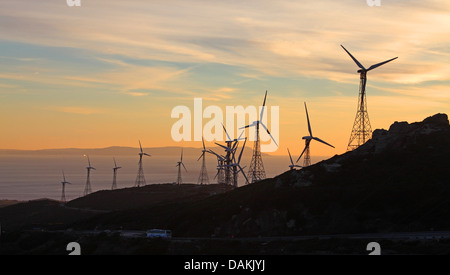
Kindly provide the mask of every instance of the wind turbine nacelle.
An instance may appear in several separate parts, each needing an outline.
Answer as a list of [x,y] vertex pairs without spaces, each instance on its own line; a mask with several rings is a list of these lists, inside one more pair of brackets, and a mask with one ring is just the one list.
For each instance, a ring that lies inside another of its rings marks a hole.
[[306,140],[310,140],[313,138],[310,136],[305,136],[303,137],[302,138],[302,139]]

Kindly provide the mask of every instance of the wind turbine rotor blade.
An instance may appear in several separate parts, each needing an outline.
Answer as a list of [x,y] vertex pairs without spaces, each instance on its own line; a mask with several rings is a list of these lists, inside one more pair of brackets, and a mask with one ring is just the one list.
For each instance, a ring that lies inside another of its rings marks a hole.
[[184,164],[185,163],[181,163],[186,172],[188,172]]
[[226,129],[224,125],[223,126],[223,122],[222,124],[224,131],[225,132],[229,142],[230,141],[232,140],[228,134]]
[[244,172],[242,167],[238,164],[237,167],[238,165],[239,170],[242,174],[246,180],[247,184],[249,184],[249,182],[247,176],[245,174],[245,172]]
[[241,131],[241,134],[240,134],[237,140],[239,141],[239,139],[240,141],[243,134],[244,134],[245,130]]
[[218,171],[215,176],[214,178],[215,180],[218,176],[220,172],[220,169],[218,169]]
[[143,153],[143,155],[145,155],[149,157],[150,157],[152,156],[146,153]]
[[312,137],[312,139],[316,140],[329,146],[333,148],[336,148],[334,146],[316,137]]
[[310,124],[309,116],[306,103],[305,101],[304,103],[307,117],[308,129],[310,136],[314,136],[312,134],[312,132]]
[[183,155],[183,150],[182,148],[181,155],[181,159],[180,159],[182,163]]
[[141,153],[143,153],[143,151],[140,140],[139,141],[140,149]]
[[260,121],[262,121],[265,107],[266,100],[267,94],[267,89],[265,95],[262,108],[260,116]]
[[203,149],[206,150],[204,140],[202,136]]
[[233,151],[237,149],[238,145],[238,141],[236,140],[233,145],[231,149]]
[[217,145],[225,149],[226,150],[231,149],[227,147],[217,143],[214,143]]
[[204,155],[204,151],[197,160],[198,162]]
[[292,165],[294,165],[290,152],[288,147],[287,150],[289,154],[290,160]]
[[239,165],[244,149],[245,149],[245,145],[247,140],[247,138],[245,138],[244,144],[243,144],[240,155],[239,156],[237,164],[238,163]]
[[278,148],[278,145],[274,138],[273,137],[270,132],[265,125],[261,122],[260,123],[267,132]]
[[213,154],[217,156],[218,157],[219,157],[218,154],[217,154],[213,151],[211,150],[206,151],[211,154]]
[[305,145],[304,149],[299,157],[296,162],[298,162],[301,158],[302,156],[309,146],[310,142],[307,141]]
[[117,167],[116,161],[115,158],[113,158],[114,162],[114,166]]
[[254,124],[252,124],[239,128],[240,130],[248,128],[254,126]]
[[353,56],[345,47],[341,45],[341,46],[348,54],[353,60],[357,65],[359,67],[364,70],[366,70],[362,64],[354,57]]
[[373,65],[368,68],[367,71],[373,70],[374,69],[385,64],[394,60],[398,58],[399,57],[394,57],[396,58],[393,58],[389,60]]

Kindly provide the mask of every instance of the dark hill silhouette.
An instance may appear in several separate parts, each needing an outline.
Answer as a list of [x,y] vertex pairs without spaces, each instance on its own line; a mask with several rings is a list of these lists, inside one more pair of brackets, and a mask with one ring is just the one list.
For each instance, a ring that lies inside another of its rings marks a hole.
[[173,229],[175,236],[261,236],[379,232],[438,230],[450,230],[450,177],[449,173],[450,161],[450,128],[447,115],[438,114],[418,123],[395,122],[388,130],[376,130],[372,139],[358,149],[316,164],[298,171],[289,171],[277,177],[255,184],[239,188],[233,191],[199,200],[187,202],[174,202],[108,213],[76,225],[87,228],[100,225],[104,228],[122,226],[128,228],[144,228],[161,227]]
[[[174,236],[275,236],[350,233],[443,230],[450,230],[450,128],[447,114],[438,114],[416,123],[396,122],[387,130],[375,130],[372,139],[356,150],[339,155],[300,170],[288,171],[276,177],[220,194],[213,195],[212,187],[199,187],[185,186],[182,192],[175,186],[167,185],[98,192],[68,203],[66,210],[76,211],[77,208],[111,210],[107,213],[86,212],[85,218],[64,219],[57,227],[62,228],[87,229],[114,229],[123,228],[130,229],[167,228],[173,231]],[[38,216],[42,215],[40,226],[54,225],[50,218],[39,213],[39,207],[33,206],[34,225],[38,223]],[[0,209],[0,220],[17,212],[16,207],[26,207],[19,204]],[[23,228],[27,226],[26,220],[20,223]]]

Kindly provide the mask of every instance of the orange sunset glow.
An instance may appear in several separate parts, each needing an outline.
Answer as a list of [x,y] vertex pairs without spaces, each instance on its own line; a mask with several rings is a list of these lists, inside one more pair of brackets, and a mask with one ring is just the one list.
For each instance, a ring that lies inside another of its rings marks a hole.
[[[398,56],[396,60],[368,73],[367,88],[367,104],[372,129],[387,128],[395,121],[418,122],[429,116],[450,111],[450,3],[439,1],[384,1],[380,7],[369,7],[365,1],[312,1],[308,4],[296,1],[141,1],[82,1],[81,7],[68,7],[65,1],[2,1],[0,14],[0,148],[31,150],[55,148],[102,148],[112,146],[137,146],[139,138],[146,147],[180,146],[201,148],[201,141],[174,142],[170,131],[177,119],[171,118],[172,108],[182,105],[193,110],[194,98],[203,98],[203,107],[218,106],[225,112],[227,106],[261,106],[267,89],[267,106],[279,106],[279,149],[272,155],[287,155],[287,147],[298,156],[305,144],[301,138],[308,133],[304,101],[307,105],[313,133],[331,144],[333,148],[318,143],[312,144],[311,154],[318,156],[332,156],[346,151],[357,109],[359,84],[358,68],[340,45],[344,45],[365,67]],[[203,126],[211,119],[203,118]]]

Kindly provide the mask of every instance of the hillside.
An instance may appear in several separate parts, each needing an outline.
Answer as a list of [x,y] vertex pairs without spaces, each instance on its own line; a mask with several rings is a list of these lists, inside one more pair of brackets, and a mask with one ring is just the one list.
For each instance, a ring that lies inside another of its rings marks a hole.
[[30,228],[34,227],[82,230],[103,229],[145,230],[149,228],[171,228],[175,237],[223,237],[296,236],[308,235],[429,231],[450,231],[450,127],[447,115],[438,114],[416,123],[394,122],[388,130],[379,129],[374,131],[372,139],[354,151],[339,155],[306,168],[286,172],[276,177],[232,190],[225,190],[218,185],[204,186],[189,185],[177,186],[166,184],[99,192],[70,202],[64,207],[53,201],[38,201],[18,204],[0,208],[0,220],[5,230]]
[[118,210],[133,209],[151,206],[163,203],[176,202],[185,202],[203,199],[213,195],[231,190],[231,188],[222,186],[215,184],[201,186],[194,184],[184,184],[180,186],[175,186],[172,184],[154,184],[136,188],[126,188],[114,190],[104,190],[93,193],[83,197],[78,198],[67,203],[67,207],[87,209],[106,210]]
[[242,187],[230,192],[190,202],[174,202],[105,214],[76,225],[85,228],[96,226],[107,227],[145,228],[158,227],[170,228],[179,236],[261,236],[377,232],[433,230],[450,230],[450,184],[449,180],[450,128],[447,116],[439,114],[418,123],[395,122],[388,130],[375,130],[373,139],[354,151],[338,156],[301,170],[287,172],[273,179],[268,179],[257,184]]

